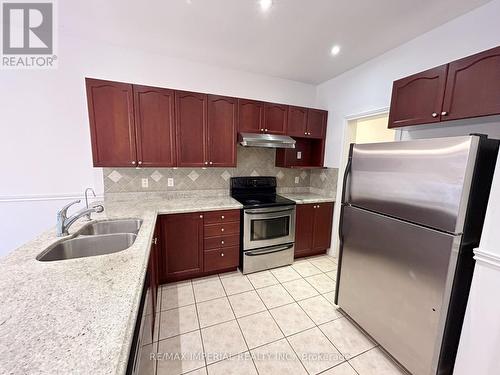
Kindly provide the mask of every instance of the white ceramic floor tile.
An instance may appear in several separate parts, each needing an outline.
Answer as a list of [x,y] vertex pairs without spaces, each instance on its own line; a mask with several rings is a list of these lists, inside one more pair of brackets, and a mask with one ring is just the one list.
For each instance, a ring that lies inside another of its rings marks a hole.
[[265,287],[278,284],[279,282],[273,275],[270,271],[263,271],[261,272],[255,273],[247,275],[248,278],[254,287],[256,289]]
[[166,310],[196,303],[195,302],[191,283],[176,286],[166,287],[162,287],[161,298],[161,311]]
[[337,269],[337,264],[332,261],[330,257],[324,256],[322,257],[311,259],[309,259],[309,261],[323,272],[327,272],[332,271]]
[[[157,375],[176,375],[185,373],[205,366],[205,362],[203,359],[203,350],[200,331],[195,331],[193,332],[184,334],[164,340],[159,342],[158,352]],[[186,356],[182,354],[186,352]]]
[[197,304],[198,314],[201,328],[225,322],[231,320],[236,319],[234,315],[228,300],[226,296],[218,299],[211,300]]
[[266,310],[266,306],[265,306],[256,292],[252,290],[247,292],[229,296],[229,301],[234,311],[235,317],[240,317],[256,313],[262,311]]
[[333,280],[336,281],[337,277],[337,271],[332,271],[324,273]]
[[307,282],[303,278],[298,280],[290,281],[282,284],[284,288],[288,291],[293,298],[298,301],[299,300],[304,299],[318,295],[318,292]]
[[315,326],[314,322],[310,319],[300,307],[296,302],[291,304],[275,308],[270,310],[270,312],[274,318],[285,335],[288,336]]
[[284,267],[276,268],[271,270],[271,272],[281,283],[293,280],[300,279],[301,279],[301,276],[290,266],[286,266]]
[[248,351],[244,353],[240,354],[222,361],[212,364],[208,366],[208,375],[257,375],[256,369],[250,354]]
[[293,269],[299,273],[302,277],[305,277],[322,273],[322,271],[309,262],[305,260],[302,262],[296,262],[292,265]]
[[[346,362],[343,363],[337,366],[322,373],[321,375],[358,375],[354,369]],[[373,375],[379,375],[375,373],[374,373]]]
[[315,324],[320,325],[343,316],[338,309],[329,302],[323,296],[319,295],[308,299],[302,300],[298,302],[299,304],[309,317],[313,320]]
[[246,276],[243,275],[239,276],[224,278],[221,280],[227,295],[231,295],[244,292],[249,291],[254,289],[252,285]]
[[335,283],[333,280],[323,273],[320,274],[304,278],[310,284],[320,293],[326,293],[331,292],[335,290]]
[[259,373],[264,375],[298,375],[307,374],[303,366],[286,340],[283,339],[278,341],[255,349],[251,351],[255,358],[255,364]]
[[323,295],[328,301],[329,302],[335,306],[335,292],[330,292],[328,293],[324,293]]
[[246,341],[250,349],[275,341],[283,337],[283,335],[272,317],[267,310],[260,313],[255,314],[238,319],[238,321]]
[[220,279],[226,278],[229,277],[237,276],[241,276],[243,275],[239,268],[236,270],[219,274]]
[[224,289],[219,278],[218,278],[207,281],[193,284],[195,299],[197,303],[226,296]]
[[322,331],[331,341],[340,352],[348,359],[349,359],[361,353],[374,347],[375,345],[368,337],[344,317],[343,317],[319,326]]
[[162,284],[160,289],[164,289],[177,288],[185,286],[191,286],[192,284],[191,280],[182,280],[184,281],[173,282],[165,284]]
[[345,361],[343,357],[318,328],[315,327],[311,329],[292,336],[288,337],[288,341],[303,364],[309,374],[317,374],[341,363]]
[[210,275],[202,277],[199,277],[191,280],[193,285],[203,283],[205,282],[219,280],[219,276],[217,274],[215,275]]
[[233,355],[244,352],[248,350],[239,327],[236,321],[230,321],[225,323],[220,324],[202,329],[202,335],[205,352],[207,356],[207,365],[227,358]]
[[293,298],[290,295],[281,285],[274,285],[266,288],[258,289],[257,292],[264,303],[268,309],[280,306],[294,302]]
[[388,357],[378,348],[375,348],[354,358],[349,362],[360,375],[369,375],[373,374],[382,375],[404,375],[405,373]]
[[160,331],[159,336],[160,340],[199,329],[198,319],[195,304],[174,309],[163,311],[160,314]]
[[208,374],[207,369],[208,368],[204,367],[187,373],[184,375],[206,375]]

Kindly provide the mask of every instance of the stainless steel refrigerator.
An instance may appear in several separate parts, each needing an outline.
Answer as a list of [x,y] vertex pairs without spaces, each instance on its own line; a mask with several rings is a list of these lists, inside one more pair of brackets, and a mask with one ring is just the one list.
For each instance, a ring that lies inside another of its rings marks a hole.
[[379,343],[389,354],[414,375],[452,374],[474,266],[473,248],[478,246],[488,199],[499,143],[484,136],[472,135],[468,136],[371,144],[351,145],[349,160],[344,178],[341,210],[339,263],[335,301],[345,313]]

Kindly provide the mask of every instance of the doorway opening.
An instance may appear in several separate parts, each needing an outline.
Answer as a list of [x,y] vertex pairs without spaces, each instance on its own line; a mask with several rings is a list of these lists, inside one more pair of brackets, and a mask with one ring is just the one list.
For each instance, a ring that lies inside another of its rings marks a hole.
[[391,142],[400,140],[401,135],[399,131],[388,129],[388,109],[346,117],[343,139],[342,153],[339,170],[337,184],[337,200],[336,204],[337,208],[334,211],[332,237],[332,246],[329,252],[331,256],[338,256],[339,244],[338,228],[340,221],[340,208],[344,175],[349,153],[350,143],[356,143],[358,144],[367,143]]

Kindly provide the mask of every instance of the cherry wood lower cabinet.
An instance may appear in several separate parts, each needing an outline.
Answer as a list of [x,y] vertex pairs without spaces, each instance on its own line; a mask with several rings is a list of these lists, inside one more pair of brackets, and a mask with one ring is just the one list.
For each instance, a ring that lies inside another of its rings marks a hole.
[[330,247],[332,228],[332,224],[334,203],[328,202],[329,203],[305,204],[297,205],[296,214],[295,249],[295,258],[314,255],[323,253]]
[[161,246],[159,250],[160,276],[160,282],[164,283],[197,277],[215,273],[233,270],[239,265],[240,237],[240,210],[222,210],[218,211],[163,215],[160,217],[161,235]]

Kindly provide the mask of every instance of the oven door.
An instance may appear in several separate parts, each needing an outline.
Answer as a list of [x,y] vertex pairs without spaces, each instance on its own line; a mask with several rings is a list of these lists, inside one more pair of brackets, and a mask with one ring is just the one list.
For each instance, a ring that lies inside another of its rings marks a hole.
[[249,209],[244,209],[243,246],[244,250],[254,249],[284,244],[289,243],[293,243],[295,238],[295,206],[283,206],[263,208]]

